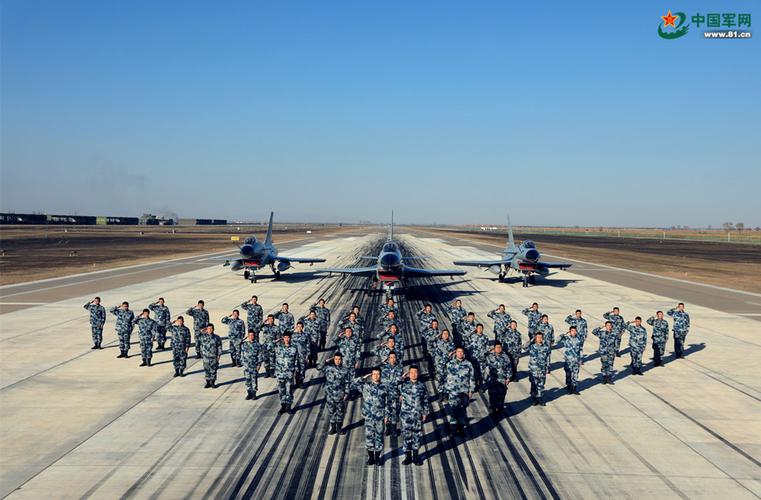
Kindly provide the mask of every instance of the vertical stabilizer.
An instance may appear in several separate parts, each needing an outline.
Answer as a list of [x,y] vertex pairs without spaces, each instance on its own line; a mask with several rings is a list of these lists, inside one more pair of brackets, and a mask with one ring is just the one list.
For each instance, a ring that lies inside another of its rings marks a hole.
[[514,248],[515,246],[513,231],[510,219],[510,218],[509,214],[507,218],[508,220],[508,239],[507,243],[508,249],[510,248]]
[[268,226],[266,236],[265,242],[265,246],[271,246],[272,244],[272,240],[273,220],[274,212],[271,212],[270,214]]
[[394,212],[392,209],[391,213],[391,217],[390,234],[390,239],[393,240],[394,238]]

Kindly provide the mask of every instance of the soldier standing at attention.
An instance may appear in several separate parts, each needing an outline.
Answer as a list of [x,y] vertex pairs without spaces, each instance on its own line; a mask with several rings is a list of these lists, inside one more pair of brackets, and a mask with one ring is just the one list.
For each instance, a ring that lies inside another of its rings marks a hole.
[[145,308],[135,322],[139,330],[139,337],[142,360],[141,366],[151,366],[153,340],[156,333],[157,323],[149,317],[150,310]]
[[431,410],[428,393],[423,382],[419,382],[419,369],[413,364],[406,375],[409,379],[401,385],[399,391],[401,404],[400,408],[403,442],[403,450],[405,454],[405,458],[402,464],[407,465],[412,464],[423,465],[418,453],[422,436],[422,427],[424,422]]
[[629,334],[629,344],[630,348],[632,372],[636,375],[643,375],[642,370],[642,359],[647,342],[647,332],[640,322],[642,322],[641,317],[637,316],[634,321],[634,323],[628,322],[626,324],[626,329]]
[[278,326],[280,330],[281,334],[287,331],[292,332],[295,326],[295,320],[293,314],[289,312],[289,306],[287,303],[283,303],[280,310],[274,314],[274,318],[278,321]]
[[500,304],[496,310],[489,311],[487,314],[488,317],[494,320],[493,332],[495,336],[495,340],[502,342],[500,339],[508,328],[512,320],[511,315],[506,312],[505,304]]
[[457,343],[462,343],[460,328],[460,324],[465,318],[467,313],[462,306],[462,303],[460,299],[456,299],[451,306],[447,307],[446,311],[450,318],[453,330],[452,333],[452,340]]
[[222,339],[214,332],[215,330],[213,323],[208,323],[204,329],[200,333],[200,346],[205,374],[206,383],[205,388],[216,388],[216,381],[219,364],[219,360],[222,353]]
[[189,329],[184,324],[184,320],[183,316],[179,316],[171,325],[169,329],[171,334],[171,345],[173,353],[173,363],[175,370],[175,377],[179,376],[184,378],[184,371],[186,368],[188,353],[191,343],[191,335]]
[[432,350],[433,354],[435,368],[436,386],[438,390],[442,393],[442,397],[446,398],[445,387],[447,375],[446,366],[449,361],[454,354],[455,349],[455,345],[450,336],[449,330],[444,329],[438,338],[434,339],[433,348]]
[[230,349],[230,354],[232,365],[235,366],[242,367],[241,356],[241,346],[243,342],[245,334],[245,324],[243,320],[239,318],[239,310],[236,309],[232,311],[231,315],[223,317],[221,320],[222,323],[228,325],[229,330],[228,334],[228,338]]
[[84,308],[90,312],[90,323],[92,334],[93,347],[90,349],[102,349],[101,345],[103,337],[103,327],[106,320],[106,309],[99,303],[101,302],[100,297],[95,297],[92,301],[85,304]]
[[566,378],[566,389],[569,394],[579,395],[578,388],[578,376],[580,369],[581,347],[582,343],[577,331],[577,326],[571,326],[566,334],[561,334],[558,340],[558,344],[564,348],[564,357],[565,363],[564,367]]
[[387,313],[387,315],[378,319],[378,322],[381,326],[384,331],[387,331],[391,325],[395,325],[399,323],[398,322],[395,311],[393,309]]
[[429,304],[425,304],[423,308],[415,314],[419,322],[419,329],[423,330],[429,327],[432,321],[436,318],[432,311],[432,306]]
[[534,302],[529,308],[524,308],[521,313],[528,317],[528,328],[529,340],[533,342],[534,335],[536,331],[540,321],[542,314],[539,310],[538,302]]
[[148,308],[154,315],[155,320],[157,324],[156,334],[157,350],[164,350],[165,346],[167,329],[170,325],[171,317],[169,308],[165,305],[165,301],[163,297],[160,297],[157,302],[150,304]]
[[189,308],[185,313],[193,318],[193,323],[195,342],[196,357],[201,359],[201,348],[199,340],[199,336],[209,323],[209,314],[207,310],[205,310],[205,304],[203,300],[199,300],[196,306]]
[[614,307],[612,311],[604,313],[603,318],[611,322],[613,330],[616,335],[614,345],[614,352],[616,357],[621,357],[620,349],[621,339],[625,328],[626,322],[620,314],[620,310],[619,307]]
[[475,314],[472,312],[468,312],[464,320],[460,323],[458,327],[460,334],[461,340],[461,344],[467,353],[470,352],[472,337],[475,333],[477,326],[475,319]]
[[262,357],[262,347],[256,337],[256,331],[252,328],[247,331],[246,339],[242,342],[241,349],[242,366],[244,367],[244,375],[247,391],[246,400],[256,400],[258,387],[258,373]]
[[544,336],[541,330],[535,331],[533,340],[528,347],[529,357],[529,373],[531,384],[531,394],[533,398],[533,406],[539,405],[546,406],[543,397],[544,389],[549,366],[549,360],[550,348],[544,340]]
[[689,314],[685,312],[685,304],[680,302],[676,308],[670,309],[667,313],[674,320],[673,324],[674,346],[676,358],[680,359],[684,357],[684,342],[689,331],[690,327],[690,319]]
[[465,351],[463,347],[458,346],[455,351],[455,355],[453,359],[449,360],[446,366],[447,375],[445,389],[451,413],[449,420],[450,424],[455,425],[455,433],[463,437],[465,433],[464,429],[467,422],[467,409],[470,399],[475,388],[475,384],[474,369],[472,365],[465,357]]
[[363,333],[363,328],[362,324],[358,321],[356,313],[352,312],[345,318],[339,324],[338,333],[339,331],[339,337],[341,333],[346,331],[346,328],[351,328],[354,336],[357,340],[361,341]]
[[381,382],[381,367],[374,367],[371,373],[353,380],[352,389],[358,391],[362,394],[362,415],[364,419],[365,434],[368,457],[367,465],[382,464],[384,437],[383,429],[388,401],[387,389]]
[[314,308],[309,311],[308,316],[302,316],[298,322],[302,323],[305,333],[309,340],[309,353],[306,367],[312,366],[316,367],[317,363],[317,359],[320,337],[320,328],[321,322],[318,317],[315,309]]
[[518,330],[517,322],[513,319],[504,334],[502,340],[500,340],[510,359],[512,368],[512,376],[511,381],[517,381],[518,375],[518,366],[521,355],[522,347],[522,338],[521,334]]
[[389,311],[394,311],[398,315],[398,309],[393,298],[389,298],[385,304],[381,304],[378,309],[379,309],[380,315],[382,317],[387,315]]
[[426,359],[428,359],[430,368],[434,368],[434,360],[435,342],[439,337],[441,333],[439,329],[439,324],[437,319],[433,319],[428,327],[422,330],[421,333],[423,340],[424,354]]
[[615,345],[616,334],[611,321],[606,321],[604,325],[596,328],[591,332],[599,338],[599,346],[598,350],[602,366],[603,384],[614,384],[612,379],[615,356],[616,352]]
[[573,315],[568,315],[564,321],[570,326],[574,326],[577,331],[577,335],[581,343],[581,346],[579,352],[579,357],[581,365],[583,365],[583,349],[588,333],[588,325],[586,319],[582,317],[582,311],[578,308]]
[[279,329],[274,322],[274,315],[269,314],[266,319],[262,328],[261,337],[264,358],[263,360],[267,377],[274,377],[275,373],[276,359],[275,360],[276,347],[281,337]]
[[496,342],[491,352],[487,355],[486,362],[487,371],[486,378],[486,383],[488,391],[491,414],[498,415],[503,412],[505,399],[509,384],[512,378],[512,365],[508,356],[503,351],[502,343]]
[[295,388],[300,388],[304,379],[309,356],[309,346],[310,342],[309,335],[305,332],[303,323],[299,322],[296,325],[291,337],[292,344],[296,347],[298,355],[295,383]]
[[487,336],[484,332],[484,327],[482,323],[477,323],[475,332],[471,337],[468,353],[469,358],[475,369],[476,389],[482,392],[486,374],[486,358],[489,351],[489,340]]
[[129,308],[129,302],[123,301],[120,307],[112,307],[109,312],[117,316],[116,324],[115,326],[120,346],[120,355],[116,358],[123,358],[127,359],[129,357],[128,352],[130,348],[130,339],[132,331],[134,327],[135,319],[134,313]]
[[263,308],[258,302],[258,297],[254,294],[248,301],[241,303],[240,308],[247,312],[247,327],[249,330],[253,330],[258,334],[262,328],[263,320]]
[[337,343],[338,350],[342,353],[343,358],[343,362],[350,374],[350,379],[354,381],[355,371],[359,368],[360,360],[361,340],[356,336],[355,336],[351,327],[346,327],[342,333],[340,333]]
[[326,307],[326,299],[320,298],[316,306],[313,306],[319,320],[320,320],[319,339],[319,349],[321,350],[325,349],[327,338],[327,334],[331,319],[330,314],[330,309]]
[[549,352],[547,362],[547,372],[549,373],[551,370],[551,363],[552,345],[554,342],[554,328],[549,322],[547,314],[541,314],[540,321],[535,331],[542,331],[545,343],[549,348]]
[[292,409],[294,381],[299,362],[297,349],[291,342],[291,332],[286,330],[283,334],[282,341],[277,344],[276,351],[276,358],[275,373],[278,383],[278,390],[281,406],[277,414],[281,415],[287,412],[292,414],[294,410]]
[[663,311],[658,310],[656,316],[652,316],[647,320],[647,324],[653,327],[652,337],[654,356],[654,366],[658,367],[663,366],[662,358],[665,353],[666,344],[668,339],[668,330],[669,328],[667,320],[665,320]]
[[345,402],[348,398],[349,388],[351,382],[349,370],[343,364],[343,358],[340,351],[336,351],[332,358],[325,361],[320,370],[325,375],[325,391],[326,395],[325,399],[329,415],[329,429],[328,434],[336,434],[340,429],[342,434],[346,433],[342,427],[345,411]]
[[387,410],[386,436],[398,435],[397,425],[399,421],[400,409],[400,398],[399,387],[403,380],[403,370],[401,365],[397,360],[397,356],[395,352],[391,351],[388,356],[387,362],[383,364],[381,372],[381,382],[386,386],[388,395]]

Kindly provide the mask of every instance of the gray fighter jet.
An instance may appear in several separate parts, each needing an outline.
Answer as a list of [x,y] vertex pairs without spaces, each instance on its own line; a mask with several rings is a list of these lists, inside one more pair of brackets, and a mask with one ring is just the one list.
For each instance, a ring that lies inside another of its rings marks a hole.
[[286,257],[278,254],[278,250],[274,245],[272,239],[273,220],[274,212],[271,212],[266,237],[263,244],[254,236],[249,237],[239,246],[240,258],[232,260],[226,260],[223,266],[230,266],[232,271],[237,271],[244,269],[243,278],[255,283],[257,279],[256,272],[264,267],[269,266],[273,272],[275,279],[279,279],[281,272],[290,268],[292,263],[307,263],[311,265],[315,263],[325,262],[325,259],[313,258]]
[[481,268],[486,268],[491,272],[498,275],[499,281],[503,281],[511,270],[521,275],[523,286],[527,287],[529,283],[534,284],[536,275],[547,276],[551,273],[551,269],[566,269],[571,267],[571,263],[559,262],[547,262],[539,260],[541,256],[533,241],[525,240],[519,246],[515,245],[511,223],[508,216],[508,241],[500,259],[492,260],[471,260],[453,261],[456,266],[473,266]]
[[394,224],[392,211],[391,225],[388,238],[384,244],[378,256],[364,256],[360,259],[375,261],[375,265],[367,267],[347,268],[336,268],[318,269],[318,272],[325,272],[367,277],[372,279],[374,289],[381,288],[389,294],[404,286],[404,280],[412,278],[426,278],[438,276],[460,276],[466,274],[465,271],[453,269],[448,270],[426,269],[408,266],[406,262],[412,260],[419,260],[421,257],[404,257],[401,252],[399,244],[394,238]]

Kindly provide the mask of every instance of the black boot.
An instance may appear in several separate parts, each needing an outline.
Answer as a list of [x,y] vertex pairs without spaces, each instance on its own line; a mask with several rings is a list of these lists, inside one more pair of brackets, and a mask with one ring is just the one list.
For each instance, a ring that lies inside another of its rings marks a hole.
[[608,384],[611,385],[615,385],[613,380],[612,375],[608,377]]
[[535,395],[532,399],[532,404],[533,406],[537,406],[539,404],[538,399]]
[[424,463],[423,462],[417,450],[413,451],[413,461],[415,465],[420,466]]
[[250,390],[248,392],[247,390],[247,395],[245,399],[247,400],[251,400],[252,398],[252,394]]
[[374,465],[375,463],[375,452],[373,451],[368,451],[368,458],[367,465],[370,466]]
[[147,358],[146,363],[148,367],[152,366],[151,362],[151,358]]
[[141,366],[142,367],[147,365],[146,359],[144,357],[143,360],[141,364],[138,366]]
[[606,375],[604,376],[603,377],[602,384],[605,385],[609,384],[608,383],[608,376]]
[[178,369],[175,369],[174,377],[178,377],[180,374]]
[[91,347],[91,351],[92,350],[98,349],[97,343],[93,343],[95,344]]
[[184,369],[180,369],[179,371],[180,377],[184,377],[185,376]]
[[405,458],[402,462],[403,465],[410,465],[413,461],[412,453],[411,451],[407,451],[406,453],[405,451]]
[[295,413],[295,409],[293,408],[292,408],[291,404],[288,404],[287,406],[287,410],[290,415],[291,413],[291,415]]
[[129,359],[129,355],[127,350],[125,350],[124,353],[124,359]]
[[566,390],[568,394],[572,394],[573,392],[572,388],[570,384],[569,383],[566,387]]
[[256,400],[257,399],[257,395],[255,391],[252,391],[251,396],[252,396],[251,398],[252,400]]
[[211,388],[215,389],[217,388],[216,381],[214,378],[211,382]]
[[330,435],[336,434],[337,430],[336,429],[336,425],[335,423],[331,423],[330,426],[328,433]]
[[580,395],[580,393],[577,386],[575,384],[573,387],[573,394],[576,395]]
[[120,354],[116,357],[119,358],[124,358],[125,356],[125,352],[124,350],[120,350]]
[[383,452],[377,451],[375,453],[375,464],[376,466],[380,466],[383,464],[382,455],[383,457]]
[[204,388],[210,388],[211,386],[211,382],[208,380],[206,380],[206,384],[205,384]]
[[544,400],[543,396],[541,396],[537,398],[540,406],[546,406],[546,404]]
[[337,424],[337,428],[341,429],[340,430],[340,434],[342,435],[345,435],[346,433],[346,428],[341,425],[343,424]]
[[287,411],[286,409],[287,405],[283,404],[281,404],[281,407],[277,414],[281,415],[283,414]]

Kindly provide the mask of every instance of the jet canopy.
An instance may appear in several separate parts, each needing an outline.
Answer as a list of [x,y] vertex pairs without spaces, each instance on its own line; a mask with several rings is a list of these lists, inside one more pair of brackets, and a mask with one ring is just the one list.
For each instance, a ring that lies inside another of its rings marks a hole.
[[530,240],[527,240],[523,242],[522,246],[525,248],[536,248],[536,246],[534,242]]
[[398,250],[396,243],[392,242],[389,242],[385,243],[382,249],[383,252],[397,252]]
[[257,242],[257,238],[253,236],[252,236],[245,239],[244,244],[249,245],[255,245]]

